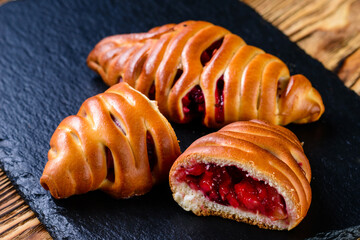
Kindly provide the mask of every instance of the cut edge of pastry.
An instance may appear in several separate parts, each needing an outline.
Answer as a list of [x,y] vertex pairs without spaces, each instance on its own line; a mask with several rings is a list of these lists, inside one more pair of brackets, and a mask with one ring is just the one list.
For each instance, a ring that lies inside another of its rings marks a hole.
[[[226,159],[209,158],[200,154],[189,154],[185,158],[170,170],[170,187],[173,193],[174,200],[186,211],[191,211],[198,216],[220,216],[220,217],[246,223],[257,226],[264,229],[281,230],[290,230],[299,224],[304,217],[300,213],[300,207],[295,205],[293,199],[292,201],[290,191],[288,191],[265,174],[258,172],[251,166]],[[263,181],[271,187],[275,188],[285,201],[288,218],[284,220],[272,220],[268,217],[258,212],[254,213],[247,210],[224,205],[210,200],[199,190],[193,190],[186,182],[179,182],[176,178],[177,171],[182,167],[188,168],[188,167],[197,164],[195,163],[215,164],[220,167],[225,166],[235,166],[240,169],[247,172],[250,177]],[[189,161],[186,159],[192,159]]]

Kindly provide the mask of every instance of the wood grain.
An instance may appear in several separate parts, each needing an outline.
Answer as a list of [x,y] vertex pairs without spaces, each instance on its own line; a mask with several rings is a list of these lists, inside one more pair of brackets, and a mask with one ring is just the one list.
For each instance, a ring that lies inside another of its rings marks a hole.
[[11,239],[52,239],[48,232],[46,231],[44,227],[36,217],[34,213],[24,201],[16,191],[12,184],[3,171],[0,168],[0,239],[4,240]]
[[304,0],[300,1],[296,0],[241,0],[253,8],[267,20],[286,34],[291,40],[295,42],[310,55],[323,63],[326,68],[336,73],[345,84],[348,87],[360,94],[360,0]]

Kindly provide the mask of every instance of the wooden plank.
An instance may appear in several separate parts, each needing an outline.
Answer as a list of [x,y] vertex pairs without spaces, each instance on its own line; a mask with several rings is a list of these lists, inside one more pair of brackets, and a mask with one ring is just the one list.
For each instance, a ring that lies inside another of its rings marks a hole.
[[300,1],[296,0],[241,0],[253,8],[267,20],[286,34],[291,40],[295,42],[310,55],[323,63],[326,68],[336,73],[345,84],[360,95],[360,0],[304,0]]
[[0,239],[6,240],[9,239],[52,239],[48,232],[45,229],[45,228],[36,217],[34,213],[25,202],[17,193],[10,181],[2,170],[0,168]]

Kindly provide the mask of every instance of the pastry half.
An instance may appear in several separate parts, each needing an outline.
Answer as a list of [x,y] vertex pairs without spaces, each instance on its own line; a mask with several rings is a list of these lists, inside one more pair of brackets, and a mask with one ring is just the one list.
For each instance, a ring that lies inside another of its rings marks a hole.
[[48,153],[48,160],[40,180],[41,185],[55,198],[66,198],[72,195],[80,194],[99,189],[116,198],[126,198],[147,193],[158,182],[167,181],[170,168],[175,160],[181,153],[175,133],[168,121],[159,111],[155,103],[151,101],[141,93],[135,90],[125,83],[120,83],[110,88],[105,92],[87,99],[82,105],[77,115],[67,117],[59,124],[50,141],[50,149]]
[[321,96],[306,77],[299,74],[291,76],[285,63],[278,58],[256,47],[247,45],[243,39],[224,28],[204,21],[186,21],[178,24],[168,24],[154,28],[145,33],[137,33],[123,34],[107,37],[100,41],[90,53],[87,59],[88,66],[100,75],[106,84],[111,86],[123,81],[145,94],[149,98],[158,102],[160,111],[170,120],[179,123],[187,123],[191,121],[202,121],[206,127],[218,128],[232,122],[242,120],[261,119],[277,125],[285,125],[292,122],[299,123],[306,123],[318,120],[324,111],[324,107]]
[[228,125],[216,132],[205,136],[194,142],[175,162],[171,169],[169,178],[174,200],[184,209],[200,216],[213,215],[257,225],[262,228],[282,230],[290,230],[299,224],[307,213],[311,202],[311,190],[310,186],[311,172],[309,162],[303,151],[302,146],[296,136],[287,129],[256,120],[257,121],[237,122]]

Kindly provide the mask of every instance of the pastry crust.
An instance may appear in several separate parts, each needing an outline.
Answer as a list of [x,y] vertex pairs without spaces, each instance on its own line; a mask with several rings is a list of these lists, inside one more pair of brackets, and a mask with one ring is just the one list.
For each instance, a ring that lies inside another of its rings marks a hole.
[[[154,102],[150,101],[142,94],[125,83],[120,83],[110,88],[105,92],[88,99],[83,103],[77,115],[69,116],[62,121],[55,131],[51,139],[47,163],[40,181],[41,185],[52,194],[54,198],[66,198],[75,194],[80,194],[99,189],[116,198],[126,198],[136,195],[142,195],[149,191],[153,185],[161,181],[166,181],[171,166],[180,153],[178,142],[174,131],[166,118],[162,116]],[[155,159],[147,159],[155,155]]]
[[[263,228],[276,229],[291,229],[298,225],[305,216],[310,206],[312,196],[310,187],[311,171],[309,163],[297,138],[292,132],[282,127],[273,125],[257,120],[246,122],[236,122],[228,125],[218,131],[207,135],[195,141],[175,162],[171,169],[169,180],[174,199],[183,209],[191,211],[200,216],[215,215],[256,225]],[[284,220],[272,220],[268,217],[259,213],[255,213],[210,201],[200,190],[194,190],[185,183],[177,180],[179,169],[190,167],[196,163],[213,163],[219,166],[235,166],[245,171],[253,178],[263,181],[275,189],[285,200],[288,217]]]
[[[160,111],[169,119],[175,122],[184,123],[191,121],[193,116],[187,116],[184,110],[183,98],[195,87],[199,86],[202,92],[204,100],[204,110],[200,113],[206,126],[217,128],[232,122],[242,120],[261,119],[277,125],[285,125],[292,122],[299,123],[306,123],[318,120],[325,110],[320,94],[312,86],[309,80],[302,75],[290,76],[288,68],[281,60],[274,56],[266,53],[260,49],[246,44],[243,39],[223,28],[204,21],[186,21],[179,24],[169,24],[151,29],[149,32],[117,35],[105,38],[98,43],[88,56],[87,63],[90,68],[100,74],[105,83],[111,86],[120,81],[124,81],[146,95],[155,99],[159,104]],[[217,90],[221,96],[216,98]],[[203,63],[204,56],[208,59]]]

